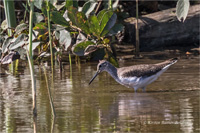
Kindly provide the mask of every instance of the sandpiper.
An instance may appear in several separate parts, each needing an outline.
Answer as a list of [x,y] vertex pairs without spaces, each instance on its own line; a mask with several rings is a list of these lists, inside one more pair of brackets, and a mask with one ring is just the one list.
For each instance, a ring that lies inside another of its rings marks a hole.
[[99,61],[99,63],[97,66],[97,71],[93,78],[90,80],[89,84],[91,84],[94,79],[95,79],[97,75],[103,71],[105,71],[109,73],[117,82],[129,88],[134,88],[134,89],[136,92],[138,88],[142,88],[144,92],[145,90],[147,85],[148,85],[154,81],[164,72],[172,65],[177,62],[178,59],[177,58],[173,58],[160,63],[154,64],[146,64],[136,65],[125,67],[117,68],[115,67],[107,61],[103,60]]

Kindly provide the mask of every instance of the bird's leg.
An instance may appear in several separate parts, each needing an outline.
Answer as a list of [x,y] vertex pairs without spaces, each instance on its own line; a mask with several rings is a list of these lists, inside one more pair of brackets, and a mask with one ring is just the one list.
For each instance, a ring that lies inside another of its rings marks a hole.
[[143,92],[146,92],[146,87],[142,87]]

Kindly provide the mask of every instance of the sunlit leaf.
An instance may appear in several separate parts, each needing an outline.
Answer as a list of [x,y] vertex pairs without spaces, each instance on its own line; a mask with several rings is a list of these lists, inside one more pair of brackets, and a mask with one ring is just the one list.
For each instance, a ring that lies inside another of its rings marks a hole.
[[13,51],[12,50],[9,54],[4,57],[1,61],[2,64],[9,64],[14,61],[21,58],[20,57],[20,56],[18,52]]
[[59,42],[60,44],[65,46],[65,50],[69,49],[68,48],[71,44],[71,39],[72,41],[70,33],[66,30],[61,30],[60,33],[59,39],[60,37]]
[[3,44],[2,47],[2,53],[6,53],[8,50],[8,45],[9,47],[11,40],[12,42],[12,38],[10,37],[6,39],[6,41],[5,39]]
[[34,4],[38,9],[42,9],[42,4],[44,0],[35,0],[34,3]]
[[34,12],[33,17],[33,23],[38,23],[44,20],[44,18],[42,14],[37,12]]
[[82,12],[85,13],[86,16],[88,17],[91,12],[93,11],[96,6],[97,2],[95,0],[92,0],[88,1],[83,5]]
[[29,37],[25,34],[20,34],[13,43],[10,44],[9,49],[9,50],[13,50],[24,45],[26,43],[25,39]]
[[[32,51],[33,51],[39,46],[41,42],[37,41],[38,42],[32,42]],[[22,48],[26,49],[24,50],[29,49],[29,45],[30,44],[26,45]]]
[[97,45],[88,45],[85,50],[84,52],[84,56],[88,55],[93,52],[97,50],[98,49]]
[[21,23],[23,24],[19,24],[15,29],[15,35],[20,34],[22,31],[27,30],[28,30],[28,25],[25,23]]
[[91,45],[95,45],[95,43],[91,41],[86,41],[73,45],[72,50],[72,52],[76,55],[80,56],[84,56],[84,52],[87,46]]
[[112,5],[113,10],[116,10],[118,6],[119,0],[115,0],[115,1]]
[[82,33],[79,33],[78,37],[77,35],[76,44],[77,44],[86,40],[85,34],[84,36]]
[[7,21],[5,19],[1,24],[1,28],[4,30],[6,30],[8,28]]
[[63,2],[60,4],[56,4],[54,5],[55,7],[58,11],[64,7],[66,3],[67,2]]
[[189,0],[178,0],[176,7],[176,15],[179,21],[182,21],[183,19],[183,23],[184,22],[187,16],[189,10],[189,6],[190,6]]

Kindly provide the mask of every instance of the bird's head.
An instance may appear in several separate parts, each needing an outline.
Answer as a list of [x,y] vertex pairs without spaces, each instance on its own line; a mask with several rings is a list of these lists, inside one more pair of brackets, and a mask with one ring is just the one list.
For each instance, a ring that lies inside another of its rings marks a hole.
[[98,65],[97,66],[97,72],[96,73],[90,81],[89,84],[90,85],[94,79],[98,76],[99,72],[100,74],[101,72],[106,70],[108,66],[109,62],[104,60],[100,60]]

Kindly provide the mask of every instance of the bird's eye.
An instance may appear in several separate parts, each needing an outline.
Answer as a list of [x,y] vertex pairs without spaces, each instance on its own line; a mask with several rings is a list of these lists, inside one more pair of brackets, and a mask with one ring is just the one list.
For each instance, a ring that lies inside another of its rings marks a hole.
[[100,68],[103,66],[99,65],[99,69]]

